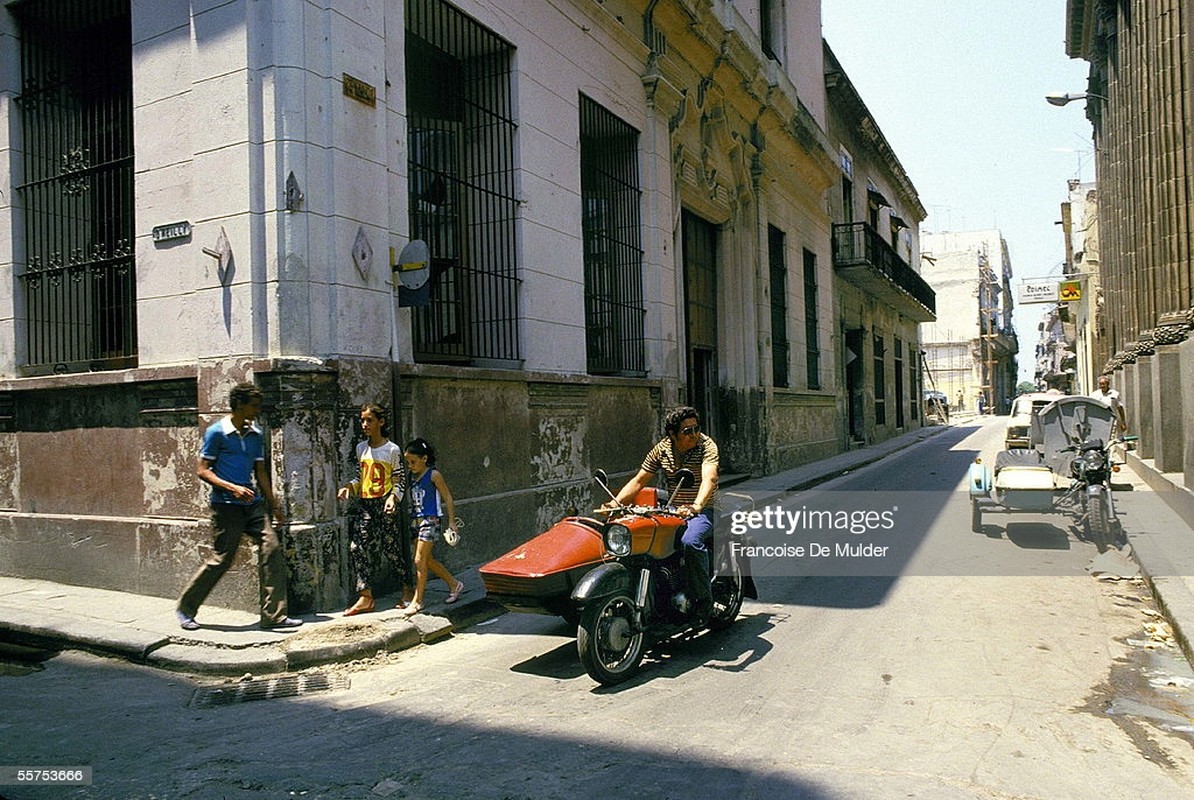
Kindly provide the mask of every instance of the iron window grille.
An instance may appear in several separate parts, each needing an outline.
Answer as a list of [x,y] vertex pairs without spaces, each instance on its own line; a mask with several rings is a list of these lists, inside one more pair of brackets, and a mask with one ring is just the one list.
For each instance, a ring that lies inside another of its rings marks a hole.
[[685,328],[688,345],[688,401],[698,412],[706,431],[716,436],[718,431],[718,390],[719,386],[717,352],[718,330],[717,297],[717,273],[718,227],[688,210],[681,210],[681,234],[684,270],[684,298]]
[[883,336],[875,334],[873,338],[873,369],[875,408],[875,425],[886,425],[886,388],[885,349]]
[[591,374],[645,375],[644,333],[645,311],[642,288],[641,193],[638,165],[638,132],[592,100],[580,96],[580,152],[585,291],[587,367]]
[[773,369],[773,386],[779,388],[787,388],[789,384],[789,345],[787,331],[787,271],[785,253],[785,234],[773,226],[768,225],[768,253],[770,272],[771,345]]
[[23,135],[22,177],[17,189],[19,211],[24,221],[24,240],[17,246],[18,316],[23,316],[24,350],[20,369],[24,375],[124,368],[137,365],[135,293],[131,21],[128,0],[73,3],[27,0],[11,6],[20,31],[22,83],[17,99]]
[[427,241],[430,253],[429,305],[413,308],[414,355],[417,361],[462,363],[478,366],[517,366],[520,360],[516,221],[517,217],[515,146],[516,125],[511,94],[512,46],[442,0],[406,0],[406,65],[410,214],[412,237]]
[[819,302],[817,278],[817,263],[816,254],[806,249],[803,252],[803,275],[805,310],[806,367],[807,389],[822,389],[820,362],[819,322],[818,312]]

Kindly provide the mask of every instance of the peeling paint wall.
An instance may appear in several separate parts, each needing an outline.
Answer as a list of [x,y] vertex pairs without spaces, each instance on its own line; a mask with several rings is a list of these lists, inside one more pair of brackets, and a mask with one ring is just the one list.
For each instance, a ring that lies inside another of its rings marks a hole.
[[19,486],[19,455],[20,451],[18,437],[10,433],[0,433],[0,509],[16,509],[20,503]]
[[457,370],[445,367],[404,367],[400,382],[403,442],[416,435],[429,439],[438,449],[438,463],[457,501],[457,508],[466,525],[460,547],[437,549],[437,555],[450,568],[491,559],[547,528],[567,512],[592,509],[606,497],[591,480],[595,469],[602,466],[617,483],[631,476],[660,434],[660,386],[644,380],[615,379],[606,383],[585,377],[563,378],[483,370]]

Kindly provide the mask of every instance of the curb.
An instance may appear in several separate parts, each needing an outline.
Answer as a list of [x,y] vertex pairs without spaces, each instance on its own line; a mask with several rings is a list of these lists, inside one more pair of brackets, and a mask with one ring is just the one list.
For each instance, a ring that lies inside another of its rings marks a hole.
[[[90,620],[85,625],[12,609],[0,623],[0,640],[47,649],[79,649],[157,668],[200,675],[235,676],[250,673],[263,675],[290,672],[370,657],[383,652],[395,652],[445,639],[453,633],[506,612],[502,607],[482,597],[453,606],[447,613],[437,607],[436,613],[422,613],[410,619],[393,617],[373,622],[356,618],[352,624],[337,621],[314,626],[274,642],[255,643],[239,646],[223,645]],[[356,626],[370,632],[361,638],[331,643],[305,642],[301,634],[323,632]]]
[[[1129,533],[1129,539],[1137,564],[1158,606],[1172,630],[1176,642],[1187,659],[1194,664],[1194,644],[1191,640],[1192,631],[1184,630],[1180,620],[1194,621],[1194,594],[1187,579],[1175,576],[1190,574],[1188,569],[1179,569],[1166,554],[1166,549],[1147,536],[1133,538]],[[1194,503],[1189,489],[1175,484],[1164,474],[1157,471],[1151,463],[1136,456],[1134,452],[1129,451],[1127,457],[1128,467],[1189,527],[1194,528]]]

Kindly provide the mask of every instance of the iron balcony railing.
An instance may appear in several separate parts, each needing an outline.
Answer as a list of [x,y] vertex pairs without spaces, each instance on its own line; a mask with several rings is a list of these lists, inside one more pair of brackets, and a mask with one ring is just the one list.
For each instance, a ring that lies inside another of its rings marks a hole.
[[849,280],[883,299],[894,299],[895,292],[883,291],[883,287],[900,290],[924,310],[913,314],[920,321],[930,321],[936,317],[935,292],[923,278],[911,268],[881,236],[865,221],[833,225],[833,256],[835,269]]

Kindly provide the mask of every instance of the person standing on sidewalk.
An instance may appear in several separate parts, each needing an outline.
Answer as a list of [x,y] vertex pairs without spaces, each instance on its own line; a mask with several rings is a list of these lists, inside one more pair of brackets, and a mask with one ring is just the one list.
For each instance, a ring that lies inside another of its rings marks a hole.
[[349,560],[358,597],[355,603],[344,612],[345,617],[375,611],[373,589],[380,553],[383,549],[401,574],[401,581],[405,592],[411,584],[409,550],[406,537],[402,537],[394,520],[403,495],[404,463],[402,449],[388,438],[386,411],[377,403],[365,403],[360,410],[360,427],[367,439],[356,446],[356,456],[359,467],[358,478],[340,487],[337,496],[341,501],[356,496],[359,502],[349,521]]
[[198,570],[180,597],[175,613],[183,630],[197,630],[200,626],[195,618],[201,604],[232,564],[243,536],[249,536],[258,552],[258,567],[261,590],[260,626],[264,629],[290,628],[302,625],[302,620],[287,616],[287,568],[277,535],[267,524],[267,504],[276,525],[284,522],[284,514],[274,494],[265,458],[264,435],[255,421],[261,410],[263,395],[253,383],[240,383],[231,389],[229,402],[232,412],[206,429],[197,470],[198,478],[211,486],[213,553]]

